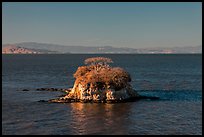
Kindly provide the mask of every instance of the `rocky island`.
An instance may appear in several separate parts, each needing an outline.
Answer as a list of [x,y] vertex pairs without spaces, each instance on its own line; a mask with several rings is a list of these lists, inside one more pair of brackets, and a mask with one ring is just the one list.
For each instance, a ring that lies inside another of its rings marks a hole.
[[129,73],[123,69],[119,67],[111,67],[109,64],[114,62],[109,58],[101,57],[95,57],[91,58],[88,58],[83,62],[87,65],[78,67],[77,71],[74,74],[74,78],[76,78],[73,88],[71,88],[69,92],[66,92],[66,94],[60,98],[54,99],[49,100],[48,102],[56,102],[60,103],[73,102],[88,102],[107,103],[124,102],[142,98],[146,98],[141,96],[132,88],[132,87],[130,83],[131,82],[131,78]]

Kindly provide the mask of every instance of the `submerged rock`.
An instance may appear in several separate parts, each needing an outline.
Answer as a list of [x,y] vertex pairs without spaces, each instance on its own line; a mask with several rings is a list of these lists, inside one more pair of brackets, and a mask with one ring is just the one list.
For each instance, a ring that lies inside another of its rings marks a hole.
[[55,88],[38,88],[35,90],[40,91],[59,91],[68,93],[72,90],[69,88],[69,89]]
[[28,89],[24,89],[21,91],[30,91]]

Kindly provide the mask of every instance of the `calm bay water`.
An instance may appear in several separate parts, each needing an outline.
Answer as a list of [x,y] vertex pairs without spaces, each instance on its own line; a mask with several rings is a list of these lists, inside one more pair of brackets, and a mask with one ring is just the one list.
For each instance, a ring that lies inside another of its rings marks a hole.
[[[65,55],[2,55],[2,134],[39,134],[54,135],[97,134],[127,134],[146,135],[187,134],[202,135],[202,55],[155,55],[115,54],[102,54],[98,55],[92,54],[67,54]],[[60,92],[36,91],[37,88],[68,88],[72,87],[75,80],[72,75],[76,71],[77,67],[83,65],[83,61],[87,58],[97,56],[110,57],[114,62],[111,66],[118,66],[123,68],[129,72],[132,78],[131,84],[141,95],[156,96],[162,98],[159,100],[143,100],[132,102],[114,104],[80,103],[69,103],[65,104],[38,102],[40,100],[49,100],[63,94]],[[22,91],[22,89],[29,89],[29,91]]]

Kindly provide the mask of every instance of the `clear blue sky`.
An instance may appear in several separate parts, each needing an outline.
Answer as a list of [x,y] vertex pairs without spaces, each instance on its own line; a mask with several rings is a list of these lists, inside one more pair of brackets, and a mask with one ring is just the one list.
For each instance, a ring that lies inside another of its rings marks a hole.
[[2,2],[2,43],[36,42],[49,43],[65,45],[99,46],[130,47],[136,48],[149,47],[176,47],[202,45],[202,2],[68,2],[64,3],[60,2]]

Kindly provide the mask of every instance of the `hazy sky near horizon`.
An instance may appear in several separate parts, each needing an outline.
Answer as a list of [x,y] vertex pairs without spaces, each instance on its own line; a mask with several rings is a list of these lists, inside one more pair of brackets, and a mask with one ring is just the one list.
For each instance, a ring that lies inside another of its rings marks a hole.
[[33,42],[48,43],[64,45],[98,46],[130,47],[134,48],[153,47],[177,47],[202,45],[202,2],[65,2],[2,2],[2,44],[25,42]]

